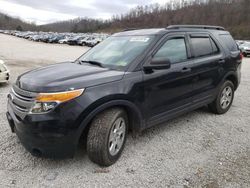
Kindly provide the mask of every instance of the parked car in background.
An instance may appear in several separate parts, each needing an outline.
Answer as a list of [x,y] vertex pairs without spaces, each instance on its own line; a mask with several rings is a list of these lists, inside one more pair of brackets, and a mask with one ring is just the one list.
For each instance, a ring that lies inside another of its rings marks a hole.
[[86,46],[93,47],[102,41],[102,39],[100,38],[93,38],[91,39],[86,41],[85,44]]
[[85,39],[89,37],[86,36],[84,36],[78,40],[78,45],[84,46],[85,44],[83,43],[87,40]]
[[236,40],[237,45],[240,46],[244,44],[246,42],[242,40]]
[[244,57],[248,57],[246,56],[250,55],[250,42],[246,42],[240,46],[239,47]]
[[69,39],[67,36],[66,37],[58,41],[59,44],[67,44]]
[[81,36],[75,36],[73,37],[68,40],[68,44],[71,45],[79,45],[79,41],[83,39],[83,37]]
[[85,38],[81,40],[82,45],[84,45],[88,46],[90,42],[94,40],[95,38],[91,36],[89,36],[85,37]]
[[48,42],[51,43],[59,43],[59,41],[65,39],[65,36],[63,35],[55,35],[54,37],[50,38]]
[[0,83],[4,83],[8,81],[10,76],[9,73],[9,71],[7,67],[4,62],[5,61],[0,60]]
[[92,47],[109,37],[109,35],[108,34],[100,33],[68,33],[44,32],[19,31],[7,30],[0,30],[0,34],[1,33],[7,34],[26,39],[33,41],[51,43],[56,43],[74,45],[79,45]]

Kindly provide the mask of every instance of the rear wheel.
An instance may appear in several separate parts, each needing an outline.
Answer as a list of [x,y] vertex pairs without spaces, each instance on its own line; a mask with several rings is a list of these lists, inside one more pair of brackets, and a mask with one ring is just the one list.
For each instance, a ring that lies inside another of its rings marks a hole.
[[247,53],[244,52],[243,55],[245,57],[247,57]]
[[215,100],[210,104],[209,103],[209,107],[213,113],[219,114],[223,114],[227,112],[230,108],[232,104],[234,97],[234,85],[231,81],[227,80],[228,81],[225,81],[220,90]]
[[119,158],[121,154],[125,144],[127,134],[128,124],[128,120],[126,112],[120,108],[114,108],[103,112],[96,117],[93,121],[90,128],[87,139],[87,152],[90,160],[102,166],[109,166],[116,162]]

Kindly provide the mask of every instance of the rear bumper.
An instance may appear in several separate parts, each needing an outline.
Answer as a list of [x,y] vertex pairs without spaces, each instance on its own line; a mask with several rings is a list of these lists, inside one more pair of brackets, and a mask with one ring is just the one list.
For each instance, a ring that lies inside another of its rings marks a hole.
[[[16,116],[11,107],[8,103],[8,111],[6,114],[11,130],[17,135],[21,143],[32,155],[41,157],[52,158],[69,158],[73,157],[77,147],[78,141],[76,139],[76,135],[75,131],[64,128],[60,120],[52,119],[46,116],[36,117],[36,121],[30,120],[33,119],[28,117],[23,120],[21,120]],[[58,126],[60,123],[60,129]]]

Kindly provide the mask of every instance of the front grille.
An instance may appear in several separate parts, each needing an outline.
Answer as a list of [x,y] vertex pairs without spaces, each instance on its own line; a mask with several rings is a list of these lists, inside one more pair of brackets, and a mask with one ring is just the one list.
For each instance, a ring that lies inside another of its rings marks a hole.
[[21,89],[16,85],[13,85],[13,90],[18,94],[21,96],[23,96],[27,98],[35,98],[37,95],[37,93],[32,92]]
[[9,99],[11,105],[13,109],[14,113],[22,119],[26,116],[29,111],[34,103],[35,99],[37,95],[37,93],[26,91],[21,89],[15,85],[14,85],[10,92]]

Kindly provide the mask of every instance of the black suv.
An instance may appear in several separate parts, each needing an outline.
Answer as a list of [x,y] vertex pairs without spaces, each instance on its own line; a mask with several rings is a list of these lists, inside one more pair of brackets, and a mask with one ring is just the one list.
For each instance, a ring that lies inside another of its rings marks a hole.
[[87,152],[90,160],[103,166],[108,166],[117,161],[124,147],[128,131],[137,132],[203,106],[207,105],[215,114],[223,114],[228,111],[233,101],[235,91],[239,85],[242,56],[237,45],[229,33],[221,27],[209,26],[176,25],[160,29],[129,30],[115,34],[88,51],[74,62],[65,62],[27,72],[18,77],[8,96],[8,107],[7,118],[12,131],[16,133],[24,147],[34,155],[48,157],[73,157],[81,137],[86,138]]

